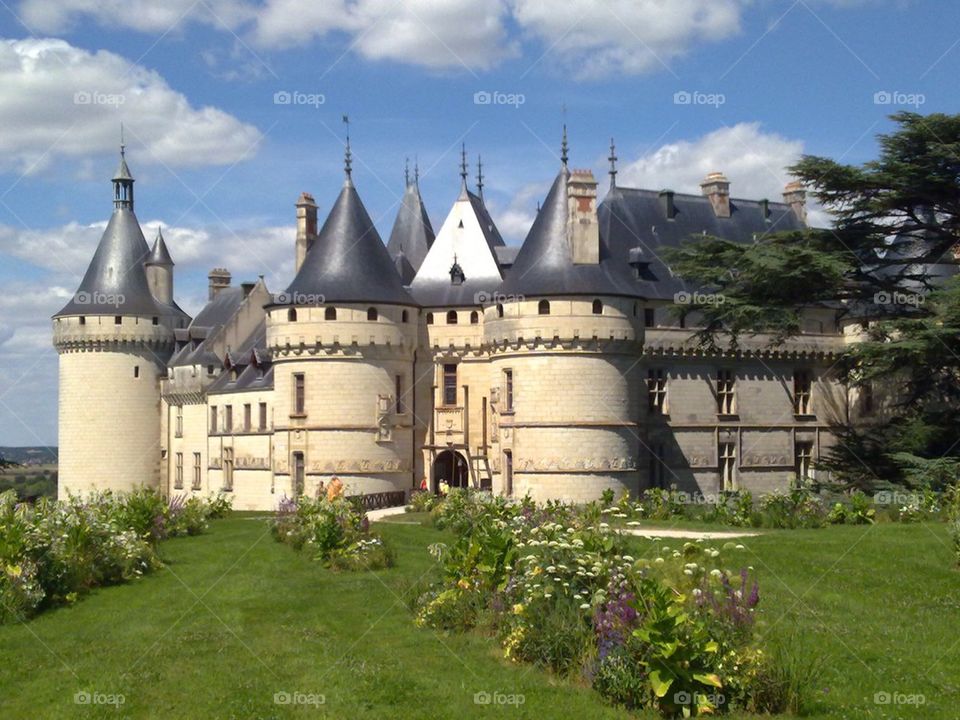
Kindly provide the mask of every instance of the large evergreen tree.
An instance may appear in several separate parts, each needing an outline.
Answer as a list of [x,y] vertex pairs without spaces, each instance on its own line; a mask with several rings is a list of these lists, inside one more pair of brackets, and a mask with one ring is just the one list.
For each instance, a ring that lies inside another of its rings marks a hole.
[[839,363],[842,380],[851,384],[880,383],[897,384],[897,401],[883,420],[867,428],[837,427],[840,443],[822,462],[841,483],[867,488],[887,482],[937,485],[957,469],[960,451],[960,280],[944,280],[944,270],[955,263],[960,234],[960,115],[900,113],[893,116],[896,131],[879,137],[880,157],[861,166],[844,165],[828,158],[806,156],[789,169],[833,217],[833,228],[771,234],[746,244],[708,237],[695,238],[667,255],[673,270],[686,279],[725,296],[725,303],[690,307],[703,318],[698,340],[705,346],[737,345],[738,337],[755,332],[770,333],[774,344],[799,333],[802,308],[835,307],[843,318],[867,322],[869,340],[851,346]]

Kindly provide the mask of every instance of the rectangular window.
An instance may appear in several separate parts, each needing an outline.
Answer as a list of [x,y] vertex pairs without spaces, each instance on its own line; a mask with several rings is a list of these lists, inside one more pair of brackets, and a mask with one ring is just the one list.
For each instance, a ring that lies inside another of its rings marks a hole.
[[304,454],[301,452],[295,452],[293,455],[293,464],[294,468],[293,479],[293,494],[296,499],[304,493],[305,477],[305,465]]
[[183,437],[183,409],[182,405],[177,405],[175,409],[175,437]]
[[513,496],[513,459],[511,451],[504,451],[504,472],[505,492],[508,497]]
[[210,411],[210,431],[212,435],[218,432],[218,408],[215,406],[211,406]]
[[140,374],[140,370],[139,365],[135,366],[134,367],[134,372],[133,374],[134,378],[139,378]]
[[655,327],[655,310],[652,308],[644,308],[644,327],[651,328]]
[[804,481],[812,479],[812,473],[813,443],[809,441],[799,441],[795,443],[794,461],[796,477],[798,481]]
[[666,395],[667,383],[665,371],[661,369],[649,369],[647,382],[648,396],[648,409],[653,414],[666,414]]
[[176,461],[175,466],[175,481],[174,485],[175,489],[181,489],[183,486],[183,454],[179,452],[175,456]]
[[735,375],[733,370],[719,370],[717,374],[717,391],[718,413],[722,415],[732,415],[736,413],[735,394]]
[[812,376],[810,370],[795,370],[793,378],[793,391],[794,413],[798,415],[808,415],[812,414],[811,392],[812,380]]
[[666,488],[666,461],[665,448],[662,443],[655,443],[648,448],[648,477],[650,488]]
[[259,429],[264,432],[267,428],[267,403],[261,402],[259,405]]
[[293,375],[294,383],[294,394],[293,403],[295,415],[305,415],[305,376],[301,372]]
[[403,396],[403,377],[400,373],[395,376],[395,413],[400,414],[404,413]]
[[514,381],[512,369],[504,369],[504,380],[505,410],[509,412],[514,410]]
[[252,408],[251,404],[247,403],[243,405],[244,411],[243,430],[248,433],[252,428]]
[[724,491],[733,491],[737,489],[736,466],[736,451],[734,442],[720,442],[718,450],[719,464],[719,469],[721,486]]
[[202,476],[201,463],[201,453],[195,452],[193,455],[194,462],[193,469],[193,475],[192,490],[201,490],[201,480]]
[[233,491],[234,458],[234,452],[233,448],[223,448],[222,464],[223,472],[223,489],[226,491]]
[[224,432],[232,432],[233,428],[233,410],[232,405],[225,406],[224,419]]
[[457,364],[444,364],[443,369],[443,404],[449,406],[455,406],[457,403]]

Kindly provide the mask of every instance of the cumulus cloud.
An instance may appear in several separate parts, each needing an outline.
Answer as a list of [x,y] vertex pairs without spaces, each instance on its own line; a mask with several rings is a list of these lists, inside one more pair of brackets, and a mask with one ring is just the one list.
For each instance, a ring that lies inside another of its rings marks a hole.
[[520,245],[525,238],[536,216],[537,203],[545,198],[550,186],[549,182],[539,182],[523,185],[517,190],[504,210],[498,211],[497,203],[491,202],[487,203],[498,228],[509,245]]
[[116,149],[121,119],[126,124],[132,144],[144,144],[148,157],[174,167],[233,164],[255,153],[261,136],[259,130],[214,107],[193,107],[184,95],[172,89],[159,74],[107,51],[89,52],[58,39],[0,40],[0,170],[13,168],[23,172],[36,172],[60,157],[78,158]]

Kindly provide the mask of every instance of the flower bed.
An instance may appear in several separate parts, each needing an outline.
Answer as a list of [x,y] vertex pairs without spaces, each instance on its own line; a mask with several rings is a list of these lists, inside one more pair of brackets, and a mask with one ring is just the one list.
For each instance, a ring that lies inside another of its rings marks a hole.
[[284,498],[270,527],[275,539],[291,545],[296,549],[311,552],[314,558],[335,569],[352,570],[370,570],[393,566],[394,554],[378,535],[369,532],[369,522],[360,504],[344,497],[342,484],[337,480],[333,480],[325,495],[315,499],[303,496],[295,500]]
[[431,551],[441,562],[443,578],[416,599],[416,624],[445,630],[488,629],[496,634],[508,659],[542,665],[562,675],[583,678],[610,701],[631,708],[653,708],[667,716],[693,715],[737,708],[753,712],[780,712],[799,703],[790,687],[803,684],[766,654],[753,633],[754,611],[760,601],[759,587],[739,559],[744,546],[731,543],[718,547],[691,541],[676,551],[665,546],[654,558],[635,558],[627,552],[627,539],[607,523],[598,503],[580,509],[554,502],[540,507],[527,500],[515,505],[485,495],[454,491],[432,511],[436,525],[452,529],[458,538],[452,545],[431,545]]
[[144,489],[124,494],[102,493],[60,501],[42,499],[35,504],[20,503],[12,490],[0,495],[0,623],[29,617],[47,607],[76,601],[80,595],[94,587],[130,581],[162,565],[155,551],[156,542],[171,536],[197,534],[206,530],[208,519],[224,515],[231,507],[226,499],[175,498],[167,502],[157,491]]

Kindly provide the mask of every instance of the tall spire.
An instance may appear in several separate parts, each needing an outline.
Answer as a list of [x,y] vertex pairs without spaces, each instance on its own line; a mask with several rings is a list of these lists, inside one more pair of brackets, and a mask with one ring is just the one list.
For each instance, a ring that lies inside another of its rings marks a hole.
[[466,189],[467,175],[467,161],[466,156],[465,143],[462,143],[461,151],[461,155],[460,174],[462,182],[462,187]]
[[566,168],[568,164],[568,152],[567,129],[566,123],[564,121],[563,126],[561,149],[561,161],[564,168]]
[[414,170],[414,182],[419,188],[419,168],[418,157],[419,156],[415,155]]
[[610,147],[610,155],[608,159],[610,163],[610,168],[609,172],[610,180],[610,188],[612,189],[616,187],[616,174],[617,176],[616,162],[618,158],[616,154],[614,140],[611,136]]
[[410,183],[410,175],[409,160],[408,156],[405,160],[405,168],[404,172],[405,176],[405,187],[409,187]]
[[115,208],[125,208],[132,211],[134,206],[134,197],[133,188],[134,180],[125,159],[125,146],[123,134],[123,127],[121,122],[120,162],[112,180],[114,188],[114,202]]
[[482,158],[478,153],[477,172],[477,186],[478,194],[482,199],[483,195],[483,183],[482,162]]
[[347,183],[352,183],[352,158],[350,142],[349,127],[349,119],[348,115],[343,115],[342,120],[346,127],[345,157],[344,164],[345,175]]

